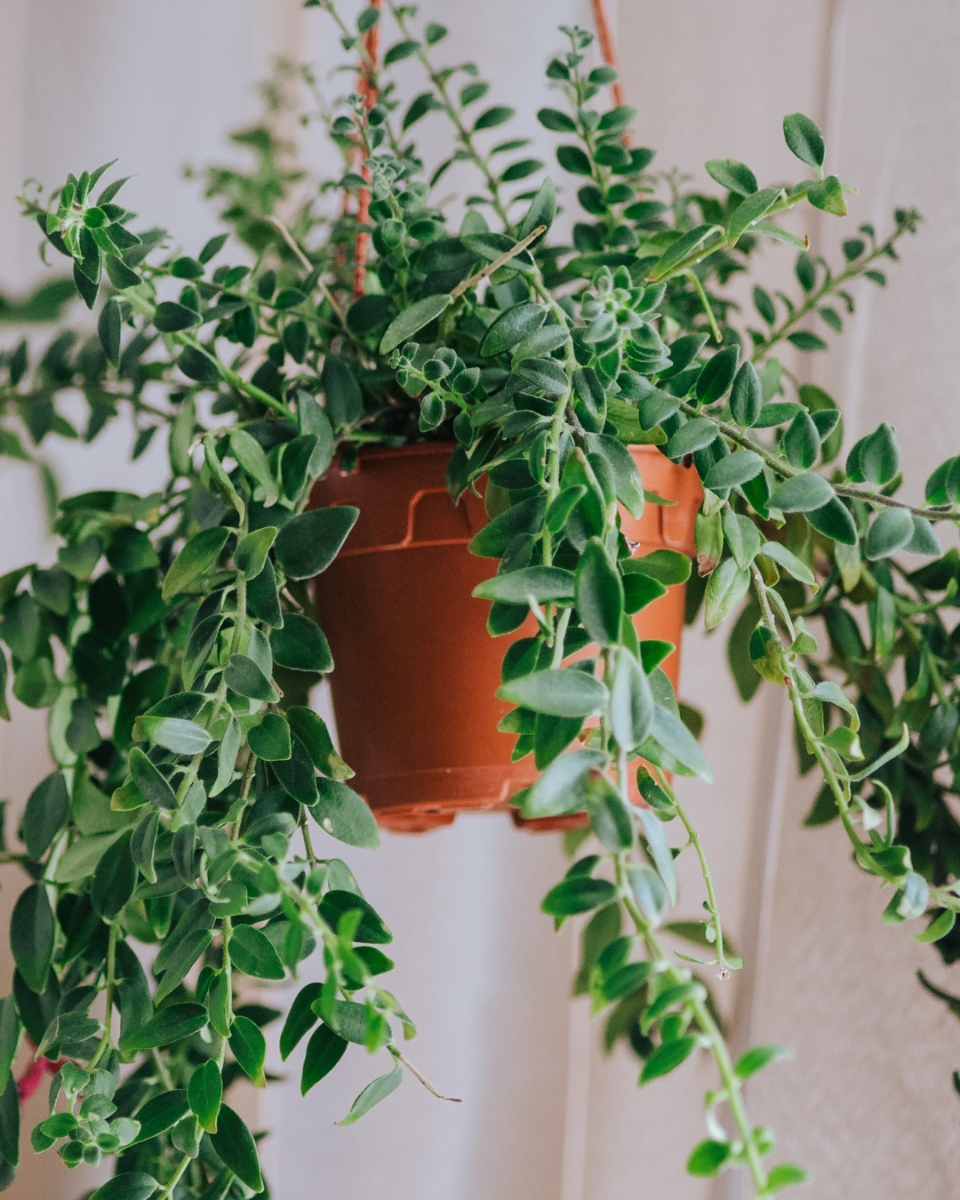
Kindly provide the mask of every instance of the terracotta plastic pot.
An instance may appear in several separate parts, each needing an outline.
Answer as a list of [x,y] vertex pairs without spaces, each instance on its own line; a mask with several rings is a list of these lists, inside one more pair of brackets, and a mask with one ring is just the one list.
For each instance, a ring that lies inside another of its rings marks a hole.
[[[469,493],[454,507],[445,489],[445,471],[451,448],[442,444],[419,444],[396,449],[379,448],[363,451],[352,474],[332,470],[313,488],[312,505],[354,504],[361,515],[334,563],[315,581],[318,616],[337,664],[330,681],[342,755],[357,773],[351,784],[364,795],[382,826],[410,833],[450,823],[459,810],[496,808],[537,776],[531,758],[511,763],[513,737],[495,728],[510,706],[495,698],[503,655],[510,641],[530,631],[492,639],[485,628],[489,603],[471,598],[474,587],[495,572],[495,562],[470,555],[465,546],[487,520],[481,500]],[[647,487],[678,504],[667,507],[648,505],[639,522],[622,513],[625,536],[640,543],[638,554],[665,547],[693,554],[693,519],[702,494],[695,472],[673,465],[652,447],[632,448]],[[635,618],[641,636],[680,643],[684,589],[678,586]],[[676,682],[678,653],[664,664]]]

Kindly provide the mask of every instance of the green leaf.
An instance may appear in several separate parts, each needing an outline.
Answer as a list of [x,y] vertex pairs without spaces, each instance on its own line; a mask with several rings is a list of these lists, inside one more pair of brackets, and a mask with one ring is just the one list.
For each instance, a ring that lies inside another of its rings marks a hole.
[[180,1003],[164,1008],[143,1025],[121,1040],[120,1049],[123,1054],[170,1045],[194,1034],[207,1024],[208,1016],[206,1008],[202,1005],[194,1003]]
[[836,175],[830,175],[826,179],[810,188],[806,197],[813,206],[823,211],[842,217],[847,214],[847,207],[844,192],[840,181]]
[[242,523],[245,518],[246,509],[244,503],[223,466],[217,454],[214,442],[215,434],[207,434],[203,440],[205,464],[210,473],[214,489],[220,493],[237,512]]
[[779,1045],[773,1044],[768,1044],[751,1048],[743,1054],[736,1064],[735,1073],[741,1081],[749,1078],[773,1063],[794,1057],[791,1051]]
[[767,1182],[767,1191],[775,1193],[788,1186],[808,1182],[810,1177],[807,1172],[793,1164],[785,1163],[774,1166],[769,1172]]
[[711,445],[719,435],[716,423],[708,418],[694,418],[687,421],[671,436],[664,449],[664,453],[670,458],[677,460]]
[[54,949],[55,923],[45,887],[41,884],[31,884],[19,895],[13,910],[10,926],[10,948],[21,976],[31,991],[39,995],[44,992]]
[[176,361],[179,368],[185,376],[207,388],[215,388],[221,380],[221,374],[217,365],[208,354],[199,349],[192,346],[186,346]]
[[113,367],[118,367],[120,358],[120,352],[121,330],[122,326],[119,307],[117,303],[111,300],[104,305],[98,321],[98,336],[105,355]]
[[587,788],[592,772],[600,770],[607,764],[607,756],[596,750],[574,750],[555,759],[526,794],[521,805],[521,812],[524,817],[550,817],[569,812],[582,812],[587,802]]
[[[241,429],[235,429],[230,432],[229,439],[230,451],[248,477],[263,489],[265,506],[272,506],[279,496],[279,487],[262,446],[250,433]],[[265,529],[248,536],[256,537],[265,534]],[[251,578],[260,572],[256,571],[246,577]],[[243,568],[238,561],[238,567]]]
[[828,348],[827,343],[817,335],[809,331],[801,330],[788,335],[787,340],[798,349],[804,352],[822,351]]
[[769,505],[784,512],[809,512],[827,505],[834,497],[833,490],[828,482],[821,476],[809,472],[797,475],[787,480],[776,488],[770,498]]
[[231,782],[242,739],[241,729],[236,717],[232,715],[224,731],[218,751],[218,767],[216,779],[210,791],[211,796],[219,795]]
[[182,1090],[161,1093],[149,1100],[137,1113],[140,1129],[134,1144],[138,1144],[151,1139],[166,1131],[183,1118],[190,1110],[187,1091]]
[[90,897],[94,910],[106,921],[111,921],[116,917],[132,895],[136,884],[137,868],[133,860],[130,847],[131,835],[127,832],[114,842],[105,852],[97,865],[90,887]]
[[[784,676],[782,647],[776,634],[765,625],[757,625],[749,638],[749,656],[753,667],[758,675],[771,681],[780,686],[784,684]],[[755,611],[749,605],[745,611],[752,613],[755,620]]]
[[763,403],[762,386],[752,362],[745,362],[739,369],[734,380],[729,402],[732,416],[735,422],[745,428],[751,428],[758,416]]
[[214,567],[227,542],[231,531],[223,526],[215,526],[198,533],[188,541],[173,562],[163,582],[162,597],[166,601],[183,592],[197,590],[196,586]]
[[151,1175],[141,1172],[122,1172],[111,1179],[92,1194],[89,1200],[149,1200],[161,1186]]
[[[190,1109],[197,1117],[202,1128],[211,1135],[217,1131],[217,1119],[222,1101],[223,1085],[221,1073],[216,1061],[211,1059],[195,1069],[190,1078],[187,1089],[187,1097]],[[237,1017],[237,1021],[245,1019]]]
[[796,415],[784,434],[781,443],[789,462],[796,468],[807,469],[813,466],[820,454],[821,440],[816,424],[808,412],[802,411]]
[[721,231],[716,225],[704,224],[694,228],[672,243],[659,259],[650,271],[648,277],[651,281],[656,282],[664,278],[688,256],[701,249],[707,241],[715,238]]
[[628,559],[621,564],[621,569],[627,572],[647,575],[667,587],[683,583],[689,579],[691,571],[691,561],[689,557],[677,551],[661,549],[640,557]]
[[404,310],[391,322],[383,336],[379,347],[381,355],[386,355],[410,339],[422,328],[440,316],[452,302],[452,298],[447,294],[431,295],[416,302]]
[[401,128],[404,132],[438,105],[432,92],[425,92],[417,95],[409,105],[402,121]]
[[146,813],[132,833],[130,847],[132,859],[140,871],[150,883],[155,883],[157,878],[154,863],[154,859],[159,828],[159,811],[153,810]]
[[774,542],[766,542],[760,549],[760,553],[776,562],[782,567],[794,578],[817,590],[817,584],[816,579],[811,569],[791,551],[781,544]]
[[653,1080],[667,1075],[684,1063],[699,1043],[699,1038],[692,1036],[685,1036],[663,1044],[654,1049],[646,1060],[639,1079],[641,1086]]
[[158,1005],[180,985],[193,966],[208,949],[213,939],[213,932],[208,929],[194,929],[181,940],[167,960],[166,968],[154,996],[154,1003]]
[[240,1067],[256,1087],[266,1088],[264,1069],[266,1050],[266,1042],[263,1034],[257,1025],[247,1017],[239,1015],[234,1018],[229,1039],[230,1049]]
[[378,1078],[366,1086],[354,1102],[347,1116],[336,1124],[341,1126],[353,1124],[396,1089],[402,1081],[403,1075],[402,1067],[397,1066],[390,1072]]
[[833,497],[828,504],[805,513],[806,519],[813,528],[842,545],[857,546],[859,541],[856,525],[849,511],[838,497]]
[[538,226],[545,225],[549,229],[556,215],[557,207],[556,191],[552,179],[548,176],[541,184],[517,230],[517,236],[519,240],[526,239]]
[[925,931],[918,935],[912,935],[912,940],[925,944],[937,942],[949,934],[954,926],[957,914],[951,910],[943,910],[938,916],[933,919]]
[[248,581],[258,576],[263,569],[270,549],[278,533],[278,528],[266,526],[249,534],[240,541],[234,553],[234,560],[237,567]]
[[[604,648],[618,642],[624,607],[624,595],[619,573],[609,560],[600,538],[591,538],[580,557],[575,579],[576,606],[583,625],[592,640]],[[566,716],[590,715],[586,712],[557,712],[553,715]]]
[[205,666],[216,645],[218,635],[225,618],[224,613],[214,613],[200,621],[191,632],[181,665],[181,672],[183,683],[186,688],[191,688]]
[[468,551],[479,557],[501,558],[510,542],[518,535],[537,532],[542,525],[546,507],[545,496],[539,496],[513,505],[499,514],[479,531],[468,544]]
[[305,744],[296,736],[291,736],[291,756],[285,760],[276,760],[273,765],[273,771],[281,785],[290,797],[297,802],[309,806],[315,803],[318,797],[317,784],[313,763]]
[[4,1086],[12,1067],[19,1044],[21,1027],[14,996],[8,996],[0,1000],[0,1087]]
[[380,841],[376,820],[365,800],[343,782],[321,778],[317,783],[319,798],[310,811],[318,823],[328,834],[349,845],[365,848],[378,848]]
[[246,1125],[233,1109],[223,1103],[219,1111],[217,1132],[210,1135],[213,1147],[223,1162],[237,1177],[240,1181],[257,1194],[264,1190],[256,1144]]
[[734,159],[715,159],[707,162],[705,167],[709,175],[718,183],[727,190],[746,197],[758,191],[757,180],[753,172],[744,164]]
[[572,601],[574,596],[574,574],[566,570],[550,567],[529,567],[496,576],[479,584],[471,594],[475,597],[511,604],[526,604],[528,596],[532,596],[537,603],[565,600]]
[[717,1177],[732,1153],[731,1147],[728,1143],[711,1140],[704,1140],[696,1146],[687,1161],[687,1171],[691,1176],[708,1178]]
[[20,829],[20,836],[26,847],[29,857],[36,862],[40,860],[66,821],[69,814],[70,802],[63,774],[58,770],[47,776],[33,791],[28,799]]
[[548,915],[557,916],[565,916],[578,914],[602,907],[612,902],[616,895],[616,886],[605,879],[595,879],[589,876],[576,875],[565,879],[548,892],[541,905],[542,911]]
[[280,697],[276,689],[258,664],[245,654],[232,654],[223,674],[223,678],[229,688],[238,695],[266,703],[276,703]]
[[714,491],[739,486],[760,474],[763,468],[763,462],[759,455],[750,450],[739,450],[713,464],[703,481],[704,487]]
[[10,1167],[15,1169],[19,1161],[20,1116],[20,1101],[17,1082],[12,1073],[9,1073],[0,1096],[0,1158]]
[[240,925],[233,930],[229,943],[229,954],[232,964],[240,971],[253,977],[267,979],[285,979],[285,970],[273,943],[258,929],[252,926]]
[[330,779],[345,780],[351,778],[354,774],[353,770],[340,758],[335,749],[329,732],[323,719],[311,709],[301,706],[292,706],[286,713],[289,724],[305,747],[315,768]]
[[320,914],[333,928],[337,928],[342,917],[348,912],[359,911],[362,915],[360,922],[353,935],[353,941],[374,944],[391,944],[393,935],[370,904],[354,892],[335,889],[325,894],[319,908]]
[[767,188],[747,196],[735,209],[730,219],[728,229],[728,235],[734,242],[767,212],[783,195],[782,189],[774,188]]
[[[349,1043],[338,1035],[327,1024],[322,1024],[311,1037],[306,1049],[301,1078],[301,1095],[305,1096],[318,1082],[333,1070],[343,1056]],[[314,1022],[316,1017],[311,1013]]]
[[[120,258],[108,253],[105,257],[106,270],[112,284],[120,291],[137,286],[140,282],[140,278],[135,271],[131,270]],[[116,230],[119,226],[113,226],[108,231],[109,235],[112,230]]]
[[552,358],[535,358],[522,361],[516,366],[516,374],[525,381],[528,387],[538,391],[542,391],[554,396],[562,396],[568,388],[567,375],[562,365]]
[[169,782],[155,765],[139,747],[133,747],[130,752],[128,760],[131,778],[142,794],[152,803],[159,808],[172,810],[178,807],[177,798]]
[[318,1020],[312,1006],[320,997],[323,985],[315,981],[301,988],[291,1005],[280,1036],[279,1046],[282,1059],[285,1061],[306,1034]]
[[334,663],[325,635],[313,620],[301,614],[287,612],[284,617],[284,624],[282,628],[271,630],[270,643],[275,662],[282,667],[295,670],[324,673],[333,670]]
[[814,122],[800,112],[786,115],[783,122],[784,137],[791,152],[807,165],[815,169],[822,167],[825,154],[825,146],[823,136]]
[[633,456],[625,446],[615,438],[607,435],[588,435],[588,443],[592,453],[599,453],[610,468],[613,476],[617,499],[635,519],[639,519],[642,515],[645,505],[645,499],[641,475]]
[[175,302],[165,301],[158,304],[154,319],[155,328],[162,333],[173,333],[187,329],[199,323],[201,317],[191,307]]
[[562,717],[585,717],[598,712],[607,704],[608,692],[604,684],[593,676],[575,668],[546,670],[522,677],[502,686],[496,694],[499,698],[532,710]]
[[54,703],[60,691],[60,684],[56,677],[52,663],[45,657],[39,657],[20,666],[15,673],[12,690],[15,697],[25,706],[36,709],[48,707]]
[[678,896],[678,883],[674,863],[674,856],[666,837],[663,824],[651,809],[637,808],[636,815],[639,820],[657,871],[666,889],[671,905],[676,905]]
[[[662,705],[658,703],[655,710],[653,732],[646,745],[653,741],[668,753],[679,764],[671,769],[683,768],[683,772],[699,776],[709,782],[713,781],[711,768],[699,744],[680,719]],[[645,750],[641,750],[645,757],[649,757]]]
[[542,305],[532,302],[524,302],[508,309],[497,318],[487,331],[480,348],[480,354],[485,357],[491,357],[502,354],[518,344],[541,327],[546,319],[546,310]]
[[851,728],[855,732],[860,728],[860,717],[856,706],[843,692],[839,685],[832,681],[824,681],[815,687],[813,694],[816,698],[838,706],[851,717]]
[[[343,358],[329,353],[325,358],[321,379],[321,383],[326,399],[326,412],[336,430],[351,425],[359,420],[363,413],[363,399],[361,389],[353,371]],[[396,320],[388,329],[384,341],[397,322]]]
[[884,508],[873,522],[868,532],[865,545],[865,556],[870,560],[878,560],[889,556],[906,546],[914,536],[914,527],[911,515],[906,509],[896,508]]
[[474,131],[478,131],[499,126],[511,119],[514,114],[515,110],[506,106],[498,105],[485,110],[476,120],[474,124]]
[[211,741],[210,734],[201,725],[189,720],[145,715],[135,720],[133,737],[138,741],[147,740],[176,754],[192,756],[205,750]]
[[610,702],[611,728],[615,739],[622,748],[629,750],[641,744],[651,732],[654,713],[654,700],[647,675],[632,653],[622,648],[617,657]]
[[705,598],[705,625],[708,630],[714,628],[719,624],[737,608],[749,589],[750,583],[750,572],[739,567],[734,558],[724,559],[711,575],[707,583]]
[[282,715],[275,713],[266,713],[260,724],[251,728],[248,733],[248,741],[250,749],[257,757],[266,761],[285,761],[291,757],[292,749],[289,725]]
[[280,531],[275,544],[276,557],[288,578],[305,579],[318,575],[327,568],[336,556],[359,516],[359,509],[348,505],[339,505],[334,507],[314,509],[294,517]]
[[384,55],[383,64],[386,68],[416,53],[420,48],[420,43],[414,40],[405,40],[390,46]]
[[576,125],[572,118],[560,110],[545,107],[538,110],[536,115],[539,122],[543,127],[553,132],[570,133],[576,132]]

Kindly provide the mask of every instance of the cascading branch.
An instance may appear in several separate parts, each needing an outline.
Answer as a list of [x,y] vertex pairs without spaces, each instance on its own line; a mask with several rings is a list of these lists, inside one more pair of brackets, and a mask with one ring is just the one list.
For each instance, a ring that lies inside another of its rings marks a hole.
[[[14,860],[31,875],[10,931],[17,972],[14,994],[0,1003],[0,1151],[8,1183],[16,1166],[18,1105],[11,1067],[22,1029],[47,1060],[63,1059],[33,1144],[74,1164],[118,1153],[118,1174],[99,1197],[243,1196],[262,1187],[254,1139],[221,1096],[240,1074],[265,1084],[263,1024],[280,1014],[243,998],[242,976],[281,981],[321,943],[327,981],[301,988],[280,1035],[284,1059],[308,1034],[302,1091],[328,1074],[351,1041],[390,1054],[392,1069],[364,1090],[345,1120],[355,1120],[399,1083],[402,1058],[390,1020],[414,1032],[394,997],[379,986],[390,934],[341,860],[316,856],[314,837],[373,847],[377,830],[306,693],[333,664],[304,583],[330,565],[356,518],[356,509],[306,510],[312,483],[337,457],[346,468],[365,442],[450,441],[449,491],[455,500],[484,478],[489,521],[470,549],[500,564],[476,594],[490,602],[490,634],[514,633],[533,613],[538,633],[509,645],[499,694],[516,706],[501,723],[542,774],[514,801],[527,818],[586,811],[599,849],[579,859],[543,902],[557,923],[590,912],[577,986],[607,1018],[606,1043],[626,1037],[642,1060],[641,1085],[675,1070],[701,1046],[714,1056],[721,1084],[707,1096],[707,1134],[687,1164],[695,1176],[746,1167],[761,1197],[806,1178],[792,1163],[767,1166],[774,1135],[748,1117],[741,1084],[786,1052],[757,1046],[733,1063],[706,983],[663,945],[664,931],[694,939],[723,979],[735,968],[700,839],[668,776],[711,776],[661,665],[671,646],[638,639],[630,617],[690,575],[690,561],[670,551],[636,559],[617,516],[663,500],[645,489],[627,445],[648,443],[697,470],[706,488],[688,607],[712,628],[734,615],[730,661],[745,699],[763,677],[790,690],[803,766],[819,764],[826,782],[809,821],[843,820],[859,865],[893,890],[884,920],[933,919],[919,939],[953,946],[960,840],[943,771],[958,751],[954,640],[941,616],[960,584],[957,553],[942,554],[931,524],[959,518],[960,472],[952,458],[929,481],[925,505],[902,504],[896,433],[886,425],[861,440],[829,478],[814,469],[837,459],[843,427],[833,398],[792,378],[774,355],[783,344],[814,353],[854,308],[853,281],[886,282],[877,267],[919,218],[902,210],[885,240],[868,225],[842,244],[845,266],[836,272],[776,219],[800,204],[843,216],[847,188],[826,171],[823,136],[801,113],[784,119],[786,145],[813,175],[795,185],[762,188],[748,166],[725,158],[706,164],[723,197],[689,192],[648,172],[654,152],[624,145],[633,109],[590,107],[614,74],[585,62],[591,35],[565,28],[571,47],[546,70],[567,104],[538,111],[541,125],[564,136],[556,160],[581,183],[572,247],[547,242],[558,204],[553,181],[509,194],[544,168],[537,158],[497,165],[527,140],[485,141],[515,114],[500,104],[471,115],[488,90],[473,66],[434,66],[441,25],[412,34],[413,10],[387,3],[401,33],[379,66],[362,50],[366,98],[350,97],[329,125],[348,171],[319,190],[368,191],[372,249],[363,296],[351,301],[359,218],[346,211],[328,219],[311,196],[281,222],[275,212],[301,178],[269,127],[237,135],[259,155],[255,172],[211,171],[208,190],[257,264],[216,266],[228,233],[187,256],[160,229],[134,233],[115,182],[93,197],[106,168],[71,179],[46,204],[23,197],[50,245],[71,259],[77,291],[91,310],[104,290],[95,340],[59,334],[31,372],[26,341],[0,359],[0,451],[24,458],[20,424],[38,447],[49,433],[79,436],[56,402],[77,387],[89,403],[88,442],[128,403],[136,425],[135,458],[165,429],[172,476],[164,492],[145,498],[105,490],[60,503],[58,563],[0,579],[1,636],[10,653],[15,697],[50,711],[54,771],[30,796]],[[766,238],[794,246],[802,300],[753,288],[762,329],[738,330],[739,309],[722,290]],[[430,192],[453,161],[472,162],[485,183],[455,234]],[[667,921],[678,896],[674,857],[692,846],[708,893],[702,923]],[[435,110],[452,122],[456,145],[427,183],[409,130]],[[430,80],[401,116],[389,66],[416,57]],[[355,35],[326,1],[350,50],[381,17],[373,7],[360,14]],[[903,549],[936,559],[909,573],[892,557]],[[806,621],[823,616],[831,649],[825,660]],[[673,848],[666,827],[677,819],[687,840]],[[647,808],[630,803],[634,778]],[[888,681],[902,659],[905,684]]]

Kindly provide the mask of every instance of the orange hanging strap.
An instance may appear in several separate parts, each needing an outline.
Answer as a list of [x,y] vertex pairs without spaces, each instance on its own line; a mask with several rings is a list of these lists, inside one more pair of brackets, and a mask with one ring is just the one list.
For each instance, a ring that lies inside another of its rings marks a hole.
[[[625,102],[622,82],[619,77],[619,71],[615,46],[605,9],[604,0],[592,0],[592,4],[598,39],[604,62],[618,71],[618,79],[611,85],[616,106],[623,106]],[[629,135],[625,134],[622,139],[625,144],[629,145]]]
[[[368,113],[376,102],[375,72],[379,56],[380,34],[379,20],[363,36],[364,57],[362,62],[359,89]],[[368,243],[367,233],[359,228],[355,238],[353,292],[355,300],[364,294]],[[361,188],[359,194],[357,221],[360,226],[365,225],[369,217],[370,194],[368,188]],[[370,171],[364,165],[362,172],[364,179],[369,183]],[[383,0],[371,0],[371,6],[379,10]]]

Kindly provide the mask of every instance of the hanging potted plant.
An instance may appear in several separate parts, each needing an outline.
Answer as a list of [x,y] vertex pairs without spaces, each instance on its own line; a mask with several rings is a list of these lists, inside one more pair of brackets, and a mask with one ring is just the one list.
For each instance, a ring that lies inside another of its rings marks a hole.
[[[785,339],[804,350],[820,337],[797,324],[855,277],[872,275],[917,214],[900,211],[886,241],[867,226],[837,273],[812,263],[804,243],[777,223],[786,210],[846,211],[817,127],[800,113],[783,122],[788,146],[809,174],[792,187],[761,188],[747,166],[724,158],[707,164],[723,195],[659,199],[651,152],[624,145],[633,111],[593,107],[615,74],[609,66],[589,67],[590,35],[568,28],[569,50],[549,63],[566,107],[537,116],[570,139],[557,152],[561,168],[583,180],[573,247],[556,244],[554,182],[506,199],[504,188],[543,169],[522,158],[496,173],[475,135],[500,126],[511,111],[496,105],[470,117],[485,89],[469,81],[454,101],[448,72],[431,64],[445,30],[408,28],[409,10],[391,7],[401,39],[386,50],[385,65],[416,55],[432,85],[400,112],[376,65],[379,8],[362,12],[347,47],[360,49],[360,91],[331,122],[357,211],[318,219],[310,203],[282,223],[272,211],[279,171],[267,134],[260,190],[229,211],[239,238],[258,250],[257,266],[234,265],[228,232],[190,256],[119,205],[105,166],[23,202],[49,244],[70,261],[78,294],[97,315],[97,337],[76,347],[61,335],[32,371],[26,342],[3,356],[6,438],[16,438],[15,412],[39,440],[67,418],[56,411],[62,392],[82,386],[91,402],[90,439],[122,400],[137,425],[136,456],[162,429],[168,438],[171,474],[163,491],[146,497],[105,489],[60,501],[57,562],[0,578],[3,685],[24,705],[49,709],[54,770],[30,795],[18,834],[23,849],[3,852],[30,880],[15,904],[10,947],[16,964],[12,995],[0,1000],[0,1158],[3,1184],[13,1180],[20,1151],[15,1057],[23,1039],[53,1071],[50,1113],[31,1133],[35,1151],[55,1148],[67,1165],[118,1157],[96,1200],[243,1196],[264,1190],[255,1140],[224,1092],[241,1075],[265,1087],[264,1008],[243,1003],[244,981],[295,979],[299,964],[322,947],[325,979],[302,987],[286,1016],[279,1047],[285,1060],[304,1041],[302,1091],[323,1080],[353,1043],[389,1066],[361,1092],[342,1125],[391,1094],[407,1069],[425,1083],[400,1048],[416,1030],[395,996],[381,985],[392,935],[328,840],[374,847],[381,823],[411,829],[449,821],[464,804],[491,807],[509,799],[523,821],[585,827],[572,844],[592,834],[596,850],[577,861],[543,901],[556,923],[589,914],[580,986],[609,1017],[608,1039],[625,1035],[643,1061],[640,1084],[675,1070],[699,1047],[712,1053],[721,1082],[708,1098],[708,1137],[692,1151],[689,1170],[700,1177],[740,1166],[750,1173],[757,1197],[774,1195],[805,1177],[789,1162],[768,1166],[773,1140],[752,1124],[741,1084],[783,1052],[756,1046],[734,1063],[711,1008],[706,982],[667,951],[660,936],[678,889],[668,828],[677,819],[699,859],[707,896],[701,941],[722,977],[740,965],[726,947],[717,896],[694,824],[670,786],[672,774],[710,778],[674,693],[683,591],[695,553],[686,614],[702,603],[708,629],[739,615],[731,655],[743,693],[749,671],[788,689],[805,754],[825,775],[812,821],[838,816],[852,842],[856,863],[893,893],[884,918],[892,923],[932,917],[921,941],[950,939],[959,902],[941,766],[958,745],[947,633],[938,611],[957,591],[957,559],[942,555],[931,522],[956,521],[959,472],[950,458],[927,483],[927,505],[897,500],[899,452],[888,426],[863,438],[831,479],[813,469],[836,456],[839,412],[818,389],[786,400],[774,351]],[[433,107],[455,123],[459,154],[482,170],[495,229],[474,204],[454,234],[432,202],[407,131]],[[722,288],[762,238],[798,243],[797,275],[806,298],[782,315],[761,287],[754,298],[768,329],[745,342]],[[342,747],[306,701],[310,685],[332,670]],[[911,818],[910,782],[922,778],[939,840]],[[901,549],[936,559],[896,585],[888,560]],[[833,657],[822,659],[804,619],[822,613]],[[906,662],[906,690],[895,702],[888,676],[899,655]],[[231,175],[213,176],[211,193],[236,195]],[[866,605],[872,646],[850,614]],[[165,407],[145,394],[147,382],[165,388]]]

